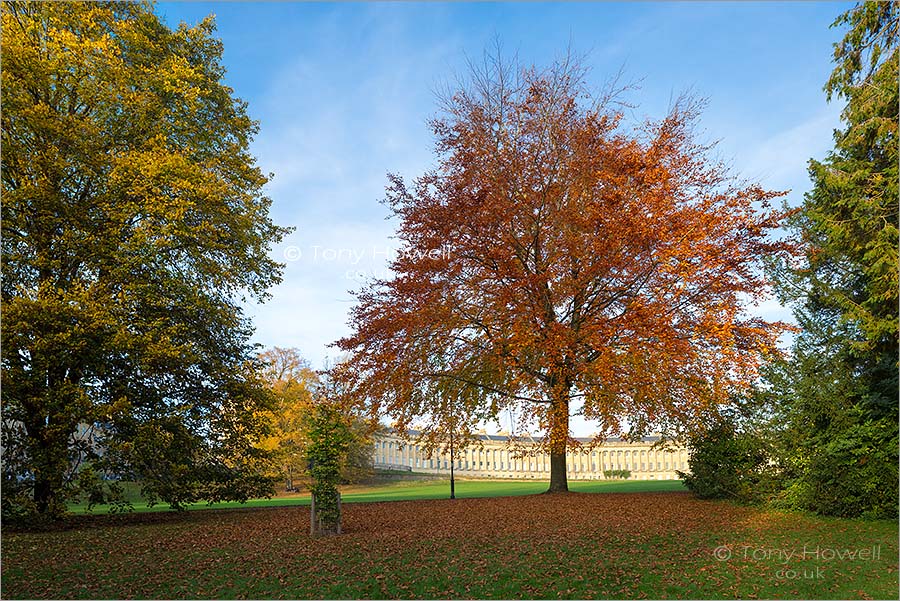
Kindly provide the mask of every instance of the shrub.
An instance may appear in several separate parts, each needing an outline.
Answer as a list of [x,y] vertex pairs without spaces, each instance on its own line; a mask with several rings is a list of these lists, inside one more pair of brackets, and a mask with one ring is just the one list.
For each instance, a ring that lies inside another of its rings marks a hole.
[[630,478],[631,473],[630,470],[606,470],[603,472],[606,479],[626,479]]
[[702,498],[729,498],[744,502],[758,502],[768,497],[775,487],[765,443],[760,438],[750,433],[737,430],[732,423],[722,420],[701,434],[696,435],[688,441],[690,473],[677,472],[691,492]]
[[805,471],[794,485],[794,502],[797,507],[821,514],[842,517],[896,518],[898,514],[897,424],[881,420],[870,420],[855,424],[841,431],[822,434],[814,452],[809,455]]

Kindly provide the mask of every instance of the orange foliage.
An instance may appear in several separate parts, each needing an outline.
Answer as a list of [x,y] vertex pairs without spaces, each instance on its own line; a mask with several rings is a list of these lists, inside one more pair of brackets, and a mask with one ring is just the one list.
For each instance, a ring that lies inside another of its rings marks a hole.
[[[771,208],[770,201],[782,194],[739,182],[691,135],[698,104],[682,99],[663,120],[628,129],[609,97],[596,99],[586,93],[579,69],[563,63],[543,72],[528,70],[517,74],[502,66],[477,74],[470,89],[462,89],[445,102],[445,114],[431,123],[437,139],[438,167],[409,184],[391,175],[387,198],[400,222],[398,234],[404,248],[392,265],[394,279],[375,282],[361,292],[351,319],[355,331],[337,345],[353,354],[345,372],[355,394],[396,419],[400,430],[423,416],[438,424],[448,421],[449,407],[472,418],[493,417],[512,404],[547,428],[546,444],[552,455],[564,455],[568,439],[571,400],[583,399],[585,416],[596,421],[604,435],[621,434],[626,419],[632,436],[654,430],[673,432],[692,422],[708,408],[742,391],[756,379],[758,367],[787,326],[747,316],[744,307],[764,299],[770,288],[759,266],[762,258],[792,251],[790,243],[766,238],[785,215]],[[564,463],[555,469],[556,488],[565,489]]]

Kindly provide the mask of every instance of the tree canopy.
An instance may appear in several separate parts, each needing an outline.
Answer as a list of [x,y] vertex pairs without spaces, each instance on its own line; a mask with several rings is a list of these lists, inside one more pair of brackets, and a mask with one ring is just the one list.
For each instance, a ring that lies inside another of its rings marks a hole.
[[306,470],[305,449],[306,443],[304,428],[306,417],[312,409],[314,387],[318,382],[317,374],[302,357],[297,349],[274,347],[262,353],[259,358],[265,363],[264,376],[273,394],[275,401],[271,411],[269,432],[260,442],[260,447],[271,452],[278,467],[278,474],[285,483],[285,490],[295,490],[295,479],[300,477]]
[[256,165],[248,146],[257,129],[245,106],[223,82],[222,49],[210,17],[193,27],[168,28],[146,3],[59,3],[3,2],[2,7],[2,179],[3,423],[5,447],[20,461],[4,464],[4,495],[15,487],[43,513],[61,512],[80,475],[142,479],[146,496],[178,505],[199,499],[244,498],[271,490],[258,467],[265,455],[253,446],[265,426],[259,411],[270,403],[249,339],[252,327],[239,306],[243,298],[266,299],[266,289],[279,281],[282,267],[268,256],[269,248],[287,232],[268,217],[270,201],[261,191],[268,179]]
[[439,165],[410,184],[391,175],[387,199],[398,222],[402,250],[391,266],[394,278],[376,281],[361,291],[351,317],[352,333],[338,344],[352,355],[347,373],[354,394],[395,418],[401,431],[419,417],[446,423],[448,406],[472,419],[488,419],[514,404],[546,431],[544,443],[551,456],[551,490],[566,490],[565,463],[571,402],[581,400],[585,418],[598,422],[601,433],[636,436],[654,430],[676,431],[713,404],[724,402],[754,381],[764,356],[773,352],[784,326],[747,315],[744,308],[764,298],[770,286],[759,268],[759,258],[790,251],[790,243],[766,238],[784,215],[768,206],[779,194],[736,180],[692,134],[699,103],[680,100],[663,119],[629,126],[610,94],[591,94],[578,65],[566,59],[545,70],[512,68],[498,58],[473,71],[471,81],[446,97],[441,115],[432,121]]
[[834,24],[850,26],[843,40],[835,46],[835,68],[825,87],[828,98],[841,97],[847,102],[842,114],[845,129],[835,132],[835,148],[823,161],[811,160],[810,171],[814,186],[807,197],[797,223],[809,243],[808,270],[803,274],[815,289],[820,301],[835,307],[860,330],[859,349],[871,349],[885,338],[897,340],[898,273],[898,143],[898,21],[900,17],[896,2],[867,2],[842,15]]

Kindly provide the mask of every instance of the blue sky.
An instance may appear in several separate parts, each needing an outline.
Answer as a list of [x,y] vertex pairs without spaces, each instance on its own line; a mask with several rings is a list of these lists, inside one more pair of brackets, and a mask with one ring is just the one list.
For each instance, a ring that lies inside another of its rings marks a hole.
[[[634,120],[663,117],[673,98],[686,90],[709,101],[699,123],[707,140],[719,140],[718,152],[741,175],[771,189],[792,190],[788,201],[796,205],[810,186],[805,166],[810,157],[821,157],[830,149],[841,106],[826,103],[822,87],[830,72],[832,47],[842,33],[828,26],[850,3],[701,2],[697,3],[259,3],[225,2],[221,3],[159,3],[156,10],[172,26],[183,20],[192,24],[214,12],[223,46],[227,80],[261,126],[253,147],[262,171],[276,174],[268,188],[275,222],[298,228],[272,254],[281,261],[288,259],[284,280],[265,305],[247,307],[257,326],[256,341],[266,346],[298,347],[316,368],[338,352],[326,346],[349,331],[345,319],[354,298],[348,291],[358,289],[368,275],[383,275],[394,226],[382,204],[387,171],[413,178],[433,165],[432,138],[425,121],[437,113],[434,90],[466,73],[466,58],[478,59],[496,38],[524,64],[546,65],[569,48],[587,55],[590,82],[598,87],[624,66],[626,80],[640,81],[640,88],[629,95]],[[787,318],[790,314],[773,300],[756,309],[767,318]],[[586,426],[574,420],[575,433],[586,433]]]

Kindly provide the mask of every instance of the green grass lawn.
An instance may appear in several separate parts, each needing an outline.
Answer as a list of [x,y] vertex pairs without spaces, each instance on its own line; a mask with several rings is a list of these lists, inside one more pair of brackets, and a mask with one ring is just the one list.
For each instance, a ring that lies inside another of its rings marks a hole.
[[[407,500],[444,499],[449,497],[449,479],[443,480],[400,481],[365,487],[355,486],[343,487],[342,500],[346,503]],[[548,482],[531,480],[480,480],[456,479],[455,493],[458,498],[498,497],[537,494],[547,490]],[[574,492],[650,492],[685,491],[684,484],[679,480],[619,480],[615,481],[569,481],[569,488]],[[221,509],[247,507],[271,507],[308,505],[310,501],[307,493],[266,499],[251,499],[245,503],[229,502],[212,504],[202,503],[191,505],[187,509]],[[132,485],[127,488],[135,512],[160,511],[170,511],[167,504],[159,504],[149,507],[139,499],[137,488]],[[70,510],[76,514],[89,512],[85,503],[71,505]],[[99,514],[108,512],[110,506],[98,505],[93,507],[90,513]]]
[[846,599],[897,598],[898,527],[896,522],[830,519],[697,499],[684,492],[622,492],[628,488],[675,486],[677,482],[572,483],[584,492],[553,495],[527,493],[543,490],[544,482],[460,481],[460,499],[402,500],[404,496],[446,494],[445,482],[404,483],[352,493],[354,502],[373,494],[392,502],[356,502],[344,505],[344,535],[313,540],[309,535],[309,511],[302,507],[257,507],[251,510],[219,510],[80,517],[59,530],[44,532],[3,532],[2,598],[515,598],[703,598]]

